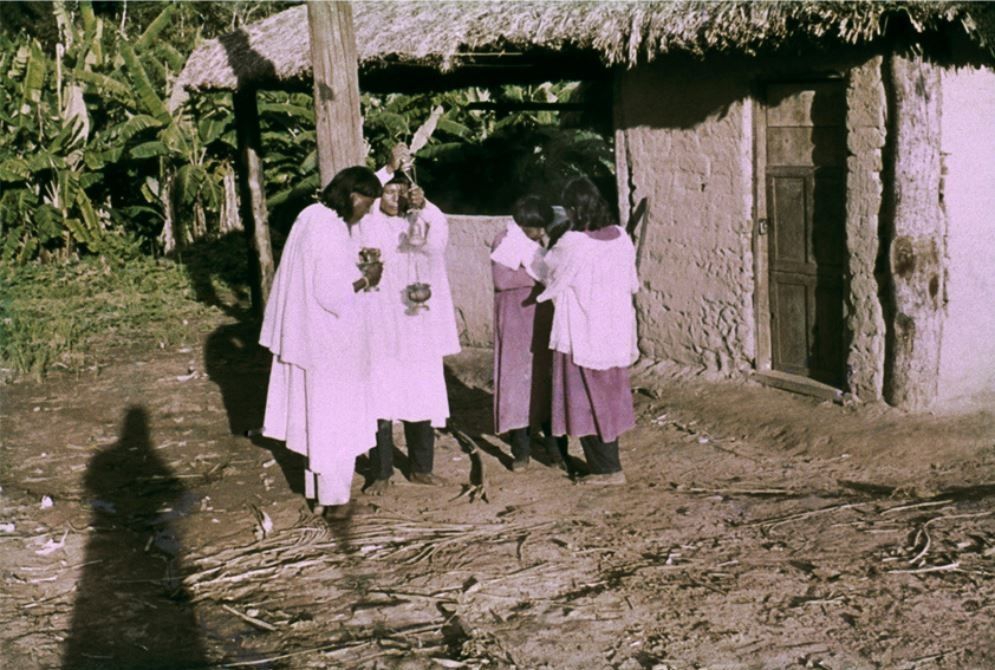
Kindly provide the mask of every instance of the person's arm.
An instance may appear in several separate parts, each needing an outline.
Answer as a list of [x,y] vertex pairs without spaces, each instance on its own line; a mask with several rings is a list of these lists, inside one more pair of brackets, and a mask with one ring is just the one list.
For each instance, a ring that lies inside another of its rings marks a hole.
[[[491,263],[493,284],[495,292],[524,288],[530,288],[535,285],[535,281],[521,268],[513,270],[502,264],[492,261]],[[501,231],[495,239],[491,246],[492,251],[498,247],[507,235],[507,231]]]
[[382,185],[384,185],[393,178],[395,172],[403,168],[403,165],[412,161],[409,149],[404,143],[398,143],[392,148],[388,163],[375,173]]
[[579,256],[582,250],[583,236],[567,231],[546,254],[543,260],[544,266],[544,276],[546,288],[537,298],[538,303],[552,300],[570,288],[578,269]]

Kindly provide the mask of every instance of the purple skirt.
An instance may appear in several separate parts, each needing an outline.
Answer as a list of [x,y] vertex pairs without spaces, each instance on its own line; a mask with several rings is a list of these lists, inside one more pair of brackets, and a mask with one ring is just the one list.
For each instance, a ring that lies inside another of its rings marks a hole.
[[581,437],[596,434],[603,442],[611,442],[636,425],[628,368],[612,368],[605,370],[594,370],[577,366],[568,354],[553,351],[552,408],[552,429],[554,434]]

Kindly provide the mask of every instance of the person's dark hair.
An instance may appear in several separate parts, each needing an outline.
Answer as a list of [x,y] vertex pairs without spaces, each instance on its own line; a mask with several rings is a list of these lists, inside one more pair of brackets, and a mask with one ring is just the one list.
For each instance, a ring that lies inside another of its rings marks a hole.
[[517,199],[512,208],[512,214],[514,221],[522,228],[538,228],[547,229],[554,219],[554,213],[551,205],[541,196],[533,195],[527,195]]
[[564,188],[562,195],[562,204],[566,209],[571,222],[570,229],[578,231],[592,231],[601,229],[616,223],[615,215],[594,183],[588,177],[577,177],[568,182]]
[[351,193],[357,193],[368,197],[377,198],[382,194],[381,184],[373,171],[363,166],[352,166],[339,171],[321,192],[319,198],[320,202],[334,211],[345,220],[349,220],[353,213],[352,206]]
[[389,184],[402,184],[406,186],[410,187],[412,182],[404,173],[398,170],[393,173],[392,178],[384,184],[385,186]]

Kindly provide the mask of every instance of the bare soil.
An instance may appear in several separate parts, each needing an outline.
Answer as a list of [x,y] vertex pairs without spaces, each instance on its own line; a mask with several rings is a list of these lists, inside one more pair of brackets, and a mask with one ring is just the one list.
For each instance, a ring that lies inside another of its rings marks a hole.
[[[614,668],[995,668],[995,423],[991,411],[912,417],[880,405],[838,406],[747,383],[666,377],[643,365],[634,377],[639,426],[621,440],[627,486],[594,490],[574,483],[538,454],[528,471],[509,471],[509,450],[490,430],[490,351],[471,350],[448,360],[453,422],[471,441],[439,432],[435,468],[450,484],[439,488],[410,485],[400,473],[384,497],[363,496],[361,474],[354,479],[356,505],[351,520],[330,525],[311,515],[301,495],[301,463],[276,443],[243,436],[261,423],[269,358],[255,344],[252,326],[222,319],[205,325],[202,349],[164,349],[140,343],[82,375],[54,374],[43,383],[19,382],[3,388],[2,459],[0,463],[0,657],[5,668]],[[579,443],[572,441],[571,452],[582,469]],[[396,431],[403,472],[403,432]]]

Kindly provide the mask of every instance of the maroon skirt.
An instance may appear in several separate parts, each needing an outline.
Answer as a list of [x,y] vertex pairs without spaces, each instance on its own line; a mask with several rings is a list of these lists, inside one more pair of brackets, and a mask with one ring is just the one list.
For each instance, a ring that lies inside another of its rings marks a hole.
[[581,437],[596,434],[603,442],[611,442],[636,425],[628,368],[612,368],[605,370],[594,370],[577,366],[567,354],[554,351],[552,369],[552,429],[554,434]]

